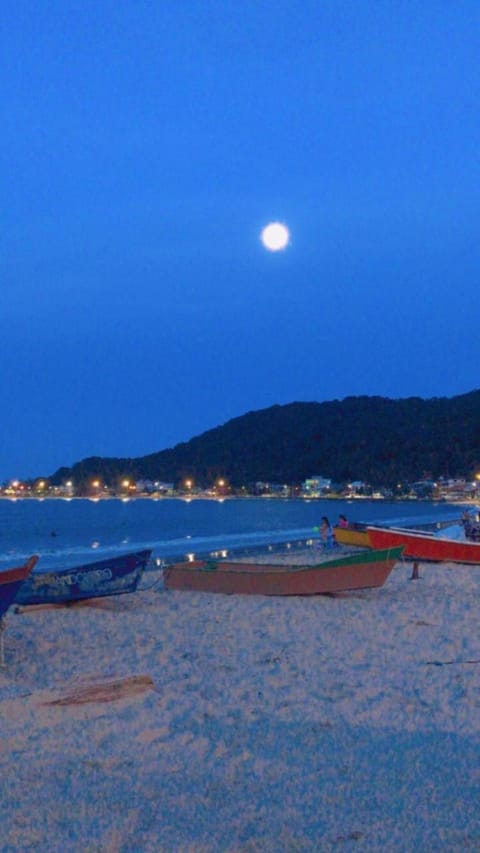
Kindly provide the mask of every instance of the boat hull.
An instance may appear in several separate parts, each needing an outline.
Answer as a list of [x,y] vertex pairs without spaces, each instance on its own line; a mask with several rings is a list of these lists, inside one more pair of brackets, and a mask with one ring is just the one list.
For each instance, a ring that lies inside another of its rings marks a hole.
[[32,556],[23,566],[12,568],[0,572],[0,619],[6,612],[15,599],[19,591],[26,582],[38,560],[38,556]]
[[314,566],[281,565],[254,563],[203,561],[173,564],[164,569],[164,585],[167,590],[199,591],[212,593],[293,596],[323,594],[378,587],[383,585],[402,554],[402,547],[384,550],[366,552],[324,562]]
[[407,558],[422,561],[447,562],[455,562],[476,565],[480,565],[480,543],[467,542],[440,538],[432,535],[391,528],[384,528],[368,527],[368,532],[372,548],[381,548],[403,546],[404,550],[403,556]]
[[358,526],[340,527],[336,526],[334,529],[335,538],[338,544],[352,546],[367,548],[370,547],[370,543],[366,526]]
[[68,569],[45,573],[35,573],[19,589],[15,600],[17,604],[25,605],[69,602],[89,598],[115,595],[135,591],[143,571],[151,555],[151,550],[144,550]]

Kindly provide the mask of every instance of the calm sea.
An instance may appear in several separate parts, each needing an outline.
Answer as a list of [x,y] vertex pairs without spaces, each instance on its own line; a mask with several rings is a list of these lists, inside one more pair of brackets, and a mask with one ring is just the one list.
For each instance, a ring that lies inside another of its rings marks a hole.
[[233,550],[308,538],[324,514],[335,524],[340,512],[355,521],[410,525],[460,518],[460,506],[442,503],[369,501],[252,499],[223,500],[141,499],[125,501],[113,499],[95,502],[87,499],[60,500],[0,500],[0,569],[14,565],[34,553],[40,556],[39,570],[73,566],[142,548],[152,548],[154,557],[184,556],[189,553],[202,554],[222,549]]

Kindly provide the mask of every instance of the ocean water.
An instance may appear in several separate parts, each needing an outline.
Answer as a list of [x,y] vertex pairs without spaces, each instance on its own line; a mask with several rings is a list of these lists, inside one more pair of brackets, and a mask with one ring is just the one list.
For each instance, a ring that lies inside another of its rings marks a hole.
[[184,557],[188,554],[203,554],[223,550],[232,551],[305,539],[316,535],[313,530],[324,514],[334,523],[342,512],[350,521],[403,525],[413,525],[460,518],[462,507],[442,503],[418,502],[393,502],[374,500],[294,500],[249,498],[220,500],[144,499],[123,500],[54,499],[0,500],[0,569],[15,565],[34,553],[40,556],[38,571],[75,566],[138,549],[152,548],[154,558]]

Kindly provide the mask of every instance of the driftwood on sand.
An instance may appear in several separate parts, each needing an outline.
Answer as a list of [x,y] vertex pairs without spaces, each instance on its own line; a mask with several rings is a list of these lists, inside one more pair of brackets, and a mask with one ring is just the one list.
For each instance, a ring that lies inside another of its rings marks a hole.
[[147,675],[135,675],[120,678],[105,680],[95,683],[78,685],[70,692],[60,697],[41,703],[48,706],[62,706],[77,705],[92,702],[109,702],[142,694],[149,690],[155,689],[152,678]]

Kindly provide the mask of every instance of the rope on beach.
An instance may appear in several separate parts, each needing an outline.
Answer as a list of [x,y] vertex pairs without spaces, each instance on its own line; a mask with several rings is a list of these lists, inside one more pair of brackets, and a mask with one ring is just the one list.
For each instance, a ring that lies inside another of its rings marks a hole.
[[154,582],[147,586],[138,586],[137,588],[138,592],[149,591],[158,587],[163,588],[163,570],[167,564],[163,561],[159,564],[154,562],[154,569],[160,569],[160,575]]

